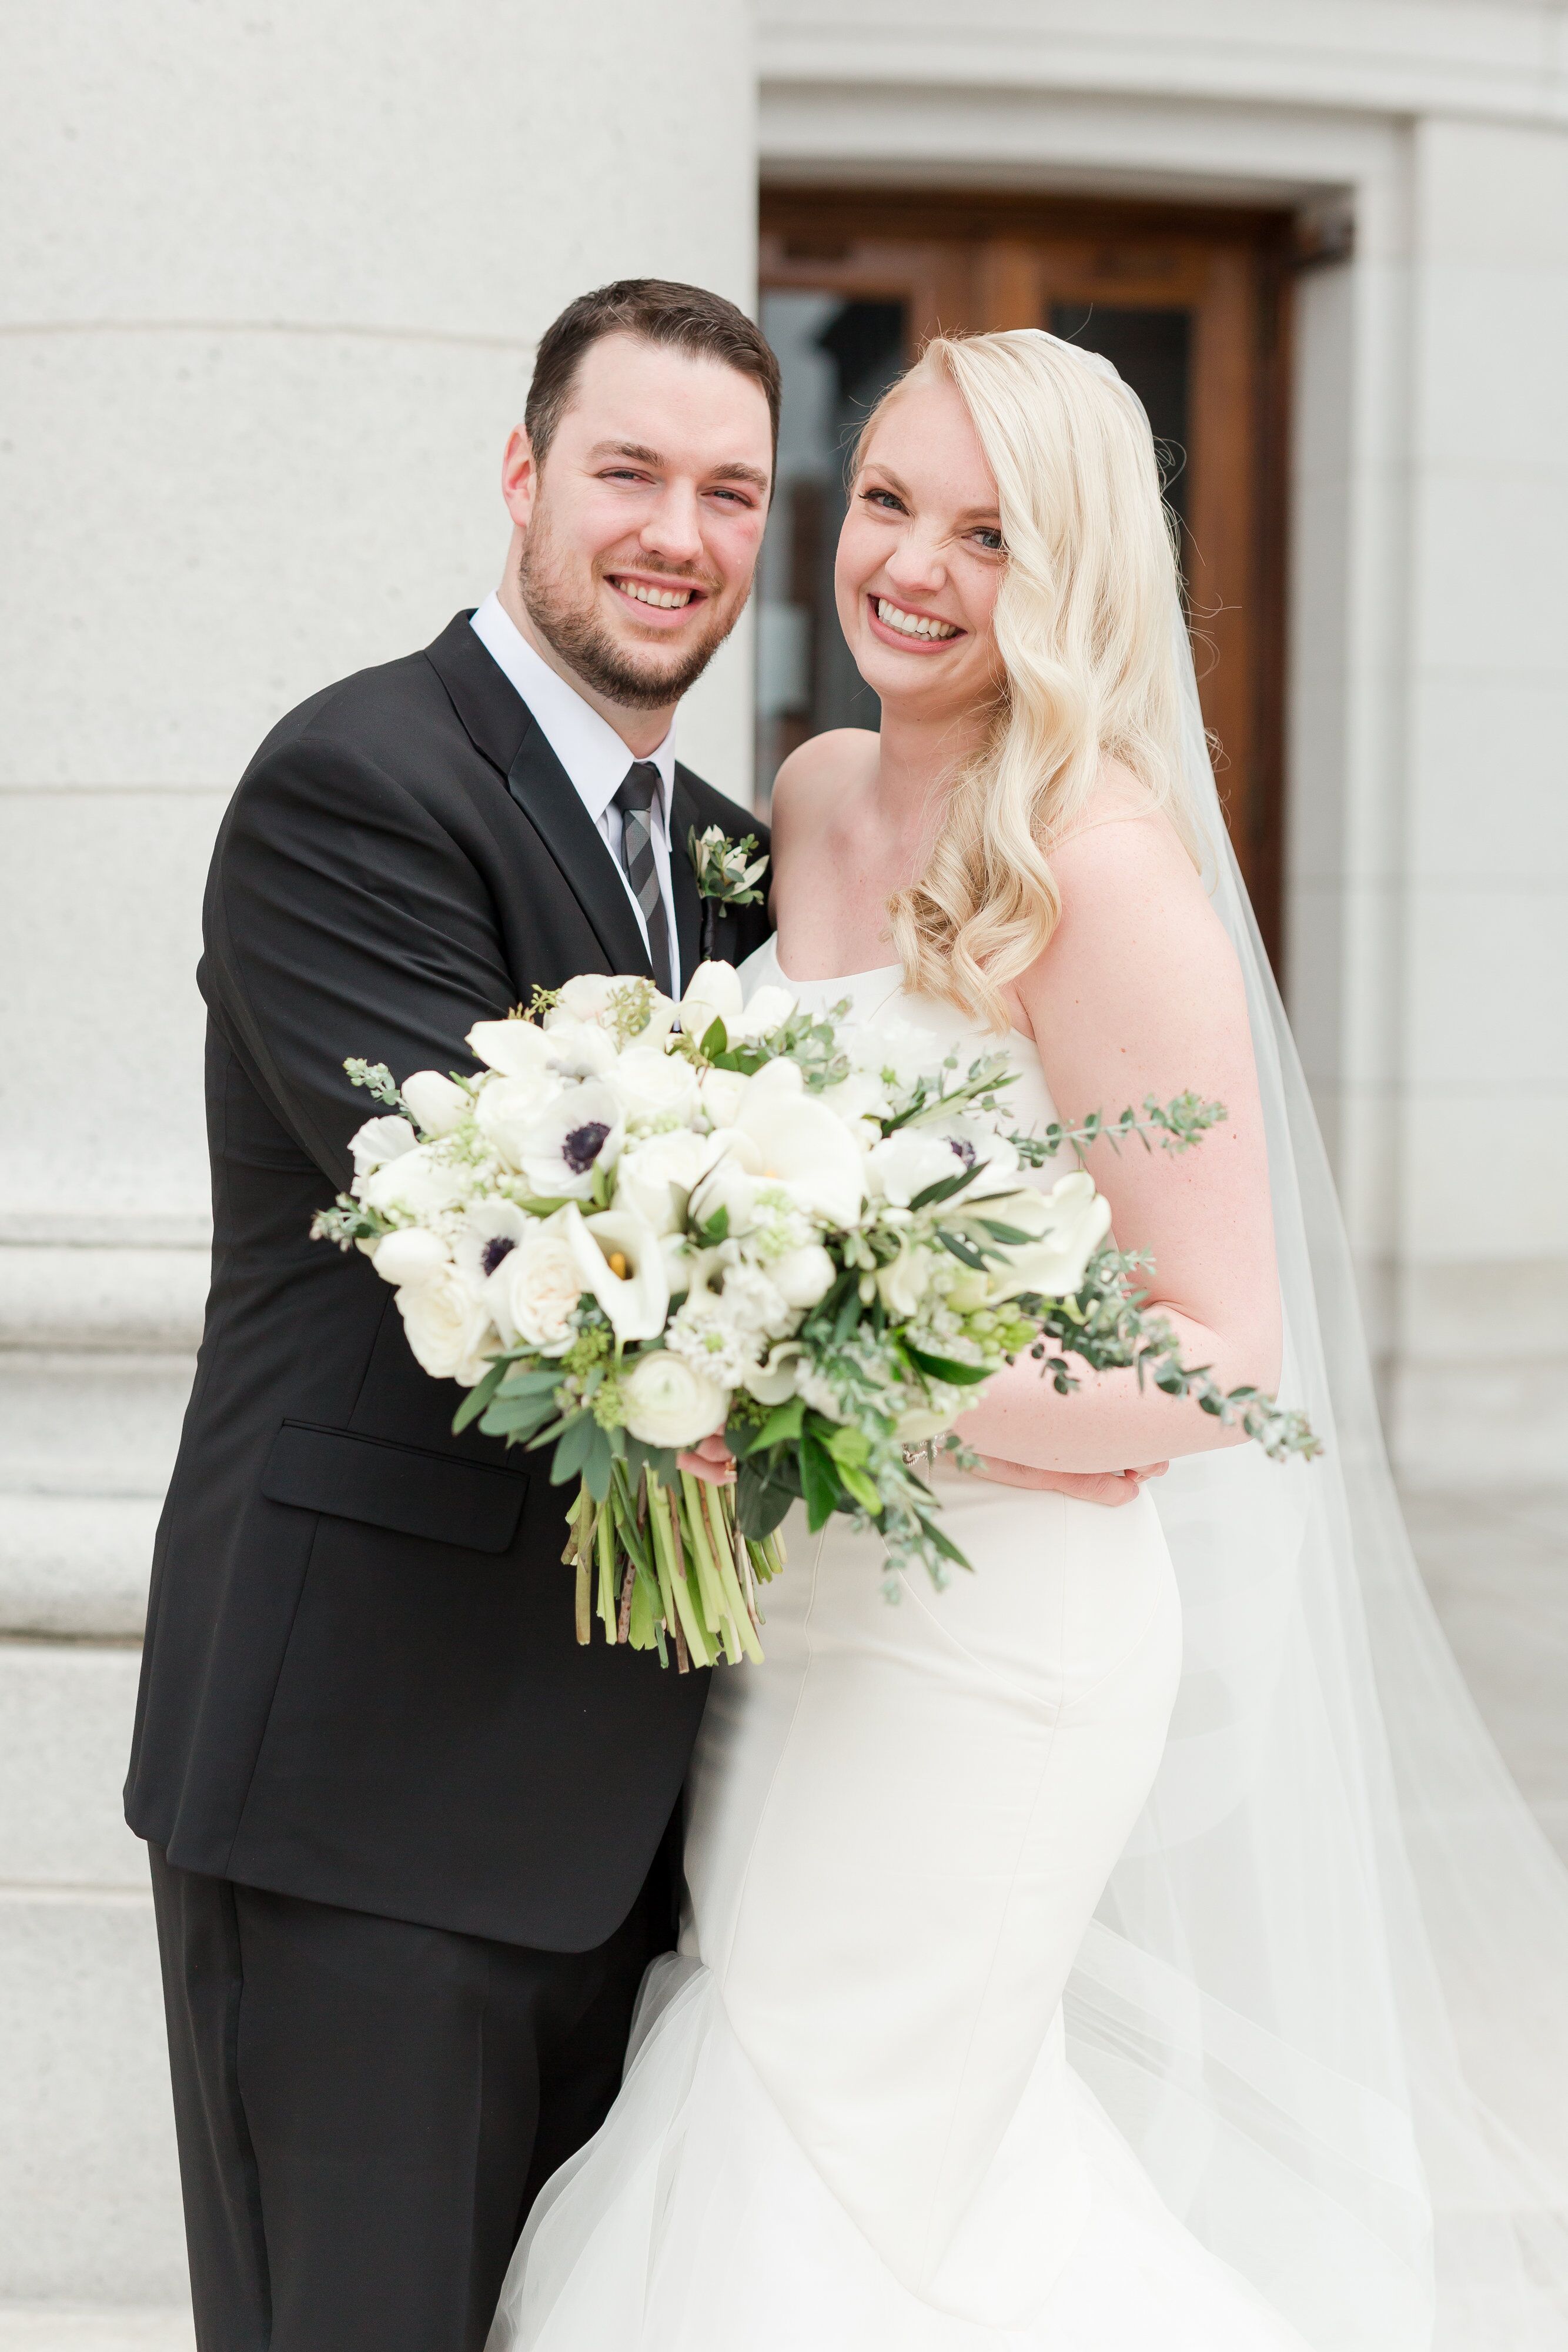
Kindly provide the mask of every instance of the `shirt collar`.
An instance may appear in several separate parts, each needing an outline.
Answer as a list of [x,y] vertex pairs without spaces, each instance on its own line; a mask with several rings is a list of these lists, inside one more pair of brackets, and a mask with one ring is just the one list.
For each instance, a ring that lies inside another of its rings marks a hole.
[[[472,615],[471,626],[527,705],[596,824],[601,823],[634,758],[614,729],[525,639],[493,592]],[[665,836],[669,838],[674,761],[673,730],[647,760],[659,772]]]

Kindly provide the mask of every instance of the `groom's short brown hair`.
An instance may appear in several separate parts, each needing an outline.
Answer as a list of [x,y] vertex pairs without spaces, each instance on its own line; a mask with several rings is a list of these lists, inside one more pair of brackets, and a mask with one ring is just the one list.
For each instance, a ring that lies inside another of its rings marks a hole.
[[620,280],[579,297],[549,327],[538,346],[523,419],[537,463],[542,461],[569,404],[580,358],[594,342],[613,332],[629,332],[656,344],[725,363],[758,382],[768,402],[776,452],[779,420],[780,382],[778,360],[759,329],[737,305],[708,290],[684,283],[645,278]]

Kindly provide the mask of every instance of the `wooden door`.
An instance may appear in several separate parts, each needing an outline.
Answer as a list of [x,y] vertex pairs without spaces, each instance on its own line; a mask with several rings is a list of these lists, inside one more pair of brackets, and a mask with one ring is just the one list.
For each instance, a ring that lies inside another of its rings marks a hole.
[[810,191],[767,191],[762,204],[762,323],[779,351],[786,382],[778,512],[761,578],[758,782],[764,795],[780,761],[800,739],[828,724],[876,724],[876,704],[848,665],[831,608],[831,552],[843,507],[843,468],[859,419],[931,333],[1037,325],[1107,353],[1145,404],[1161,453],[1167,499],[1178,521],[1200,690],[1230,830],[1270,952],[1278,964],[1281,842],[1285,297],[1290,244],[1285,215],[977,196]]

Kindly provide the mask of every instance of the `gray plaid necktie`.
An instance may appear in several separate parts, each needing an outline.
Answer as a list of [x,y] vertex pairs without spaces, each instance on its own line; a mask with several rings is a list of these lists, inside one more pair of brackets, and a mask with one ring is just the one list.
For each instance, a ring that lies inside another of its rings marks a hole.
[[664,900],[653,849],[652,808],[662,791],[659,771],[652,762],[635,761],[613,798],[622,817],[621,858],[645,923],[654,979],[665,994],[674,994],[669,937]]

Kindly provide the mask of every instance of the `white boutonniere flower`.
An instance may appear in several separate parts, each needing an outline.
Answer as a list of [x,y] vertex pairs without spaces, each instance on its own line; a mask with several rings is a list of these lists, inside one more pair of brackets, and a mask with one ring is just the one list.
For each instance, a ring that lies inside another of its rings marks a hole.
[[704,901],[702,950],[705,958],[712,955],[716,908],[721,905],[737,907],[760,903],[764,894],[759,885],[769,861],[766,853],[759,855],[757,837],[749,834],[734,842],[716,824],[698,835],[695,826],[689,830],[687,845],[700,896]]

